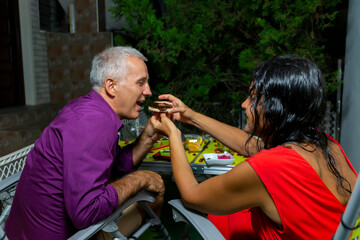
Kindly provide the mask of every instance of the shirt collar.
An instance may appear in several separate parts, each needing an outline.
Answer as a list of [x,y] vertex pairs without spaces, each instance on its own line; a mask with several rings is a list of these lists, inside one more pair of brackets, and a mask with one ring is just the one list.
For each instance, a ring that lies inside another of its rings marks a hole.
[[88,95],[104,107],[102,108],[109,113],[115,124],[118,130],[124,125],[122,121],[121,121],[119,117],[114,111],[111,107],[105,100],[102,96],[93,89],[92,89]]

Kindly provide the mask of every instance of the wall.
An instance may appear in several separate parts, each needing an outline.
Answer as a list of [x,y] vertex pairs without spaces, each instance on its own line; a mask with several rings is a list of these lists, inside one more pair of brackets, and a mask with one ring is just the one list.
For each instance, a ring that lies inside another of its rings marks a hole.
[[111,33],[78,33],[74,34],[52,33],[47,33],[48,41],[49,67],[51,98],[52,102],[63,103],[88,93],[91,88],[89,78],[92,60],[93,56],[111,44]]
[[47,41],[46,32],[40,32],[39,9],[38,0],[31,0],[31,14],[32,30],[33,46],[33,50],[34,58],[33,56],[34,66],[34,72],[36,88],[36,104],[49,103],[50,101],[50,89],[48,69]]
[[110,32],[98,32],[97,0],[74,0],[76,12],[76,27],[77,31],[75,34],[65,33],[53,33],[45,32],[40,30],[39,12],[39,0],[18,0],[20,9],[22,45],[24,73],[26,105],[36,105],[53,102],[58,103],[63,103],[87,93],[90,89],[89,83],[89,75],[92,59],[95,54],[106,47],[112,45],[112,36]]
[[65,103],[72,99],[79,97],[89,92],[91,88],[89,80],[92,58],[98,53],[107,47],[112,45],[112,34],[109,32],[98,32],[97,0],[79,0],[74,2],[75,8],[75,17],[76,33],[72,34],[68,33],[47,33],[48,49],[49,69],[50,85],[51,101],[57,103]]
[[24,81],[26,105],[36,105],[50,102],[50,94],[48,70],[47,41],[45,32],[40,32],[39,11],[38,0],[19,0],[20,29],[21,33],[21,40],[23,60]]

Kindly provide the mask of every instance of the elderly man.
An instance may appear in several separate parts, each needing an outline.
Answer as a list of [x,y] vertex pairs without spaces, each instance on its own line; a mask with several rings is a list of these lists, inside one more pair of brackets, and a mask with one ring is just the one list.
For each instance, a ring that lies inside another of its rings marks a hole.
[[[18,185],[10,215],[6,224],[6,233],[9,239],[66,239],[72,235],[79,229],[85,228],[109,216],[122,203],[142,188],[159,194],[154,208],[161,206],[164,192],[164,185],[160,175],[150,171],[135,171],[148,151],[159,137],[149,121],[143,132],[133,144],[121,149],[118,145],[118,132],[123,125],[121,119],[136,119],[147,96],[152,95],[148,82],[149,76],[145,62],[146,58],[138,51],[129,47],[112,47],[98,54],[93,60],[90,78],[93,88],[89,94],[72,101],[65,106],[54,120],[44,131],[29,154]],[[129,211],[139,216],[143,214],[133,206]],[[135,217],[136,221],[140,224],[141,217]]]

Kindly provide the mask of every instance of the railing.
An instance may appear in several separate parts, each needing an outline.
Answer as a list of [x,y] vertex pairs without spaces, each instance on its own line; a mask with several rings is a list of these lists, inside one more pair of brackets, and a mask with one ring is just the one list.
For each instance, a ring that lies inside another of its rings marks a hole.
[[0,239],[8,239],[5,237],[4,226],[5,222],[9,214],[12,202],[15,192],[17,182],[24,167],[26,160],[28,152],[34,147],[34,143],[30,145],[0,158],[0,179],[1,183],[0,202]]
[[0,181],[16,173],[21,171],[24,167],[26,160],[28,152],[34,147],[34,144],[32,144],[28,146],[9,154],[4,156],[0,158]]
[[[331,108],[330,103],[328,103],[323,124],[325,132],[334,138],[336,141],[340,142],[340,124],[339,126],[340,118],[340,114],[337,114],[337,112],[331,110]],[[238,123],[238,128],[243,129],[245,128],[246,122],[245,110],[243,110],[237,114],[233,114],[234,119],[236,119]]]

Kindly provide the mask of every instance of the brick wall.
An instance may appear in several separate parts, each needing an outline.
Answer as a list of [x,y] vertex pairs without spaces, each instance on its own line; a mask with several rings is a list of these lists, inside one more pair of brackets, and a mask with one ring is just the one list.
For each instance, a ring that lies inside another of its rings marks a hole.
[[95,55],[110,45],[111,43],[112,36],[110,32],[100,32],[96,33],[78,33],[74,34],[54,33],[47,33],[48,41],[49,69],[50,78],[51,100],[55,103],[66,103],[68,101],[86,94],[90,91],[91,87],[89,78],[92,60]]
[[51,101],[50,94],[49,71],[48,64],[47,43],[47,39],[46,32],[40,32],[39,7],[38,0],[31,0],[31,12],[32,26],[33,42],[34,66],[36,90],[36,98],[37,104],[49,103]]
[[40,30],[39,0],[31,0],[31,11],[33,42],[34,66],[36,90],[36,98],[37,104],[50,103],[65,103],[72,99],[76,98],[85,94],[90,90],[89,75],[92,59],[94,55],[103,49],[111,45],[112,41],[112,37],[110,32],[97,32],[97,25],[96,0],[75,0],[76,18],[76,34],[47,32]]
[[49,72],[50,84],[51,101],[55,103],[65,103],[72,99],[77,98],[86,94],[90,91],[91,87],[89,80],[92,60],[95,55],[107,47],[111,46],[112,42],[112,36],[111,32],[97,32],[97,16],[96,5],[98,1],[94,0],[74,0],[75,10],[75,15],[76,33],[72,34],[68,33],[57,33],[51,32],[47,33],[48,45]]

